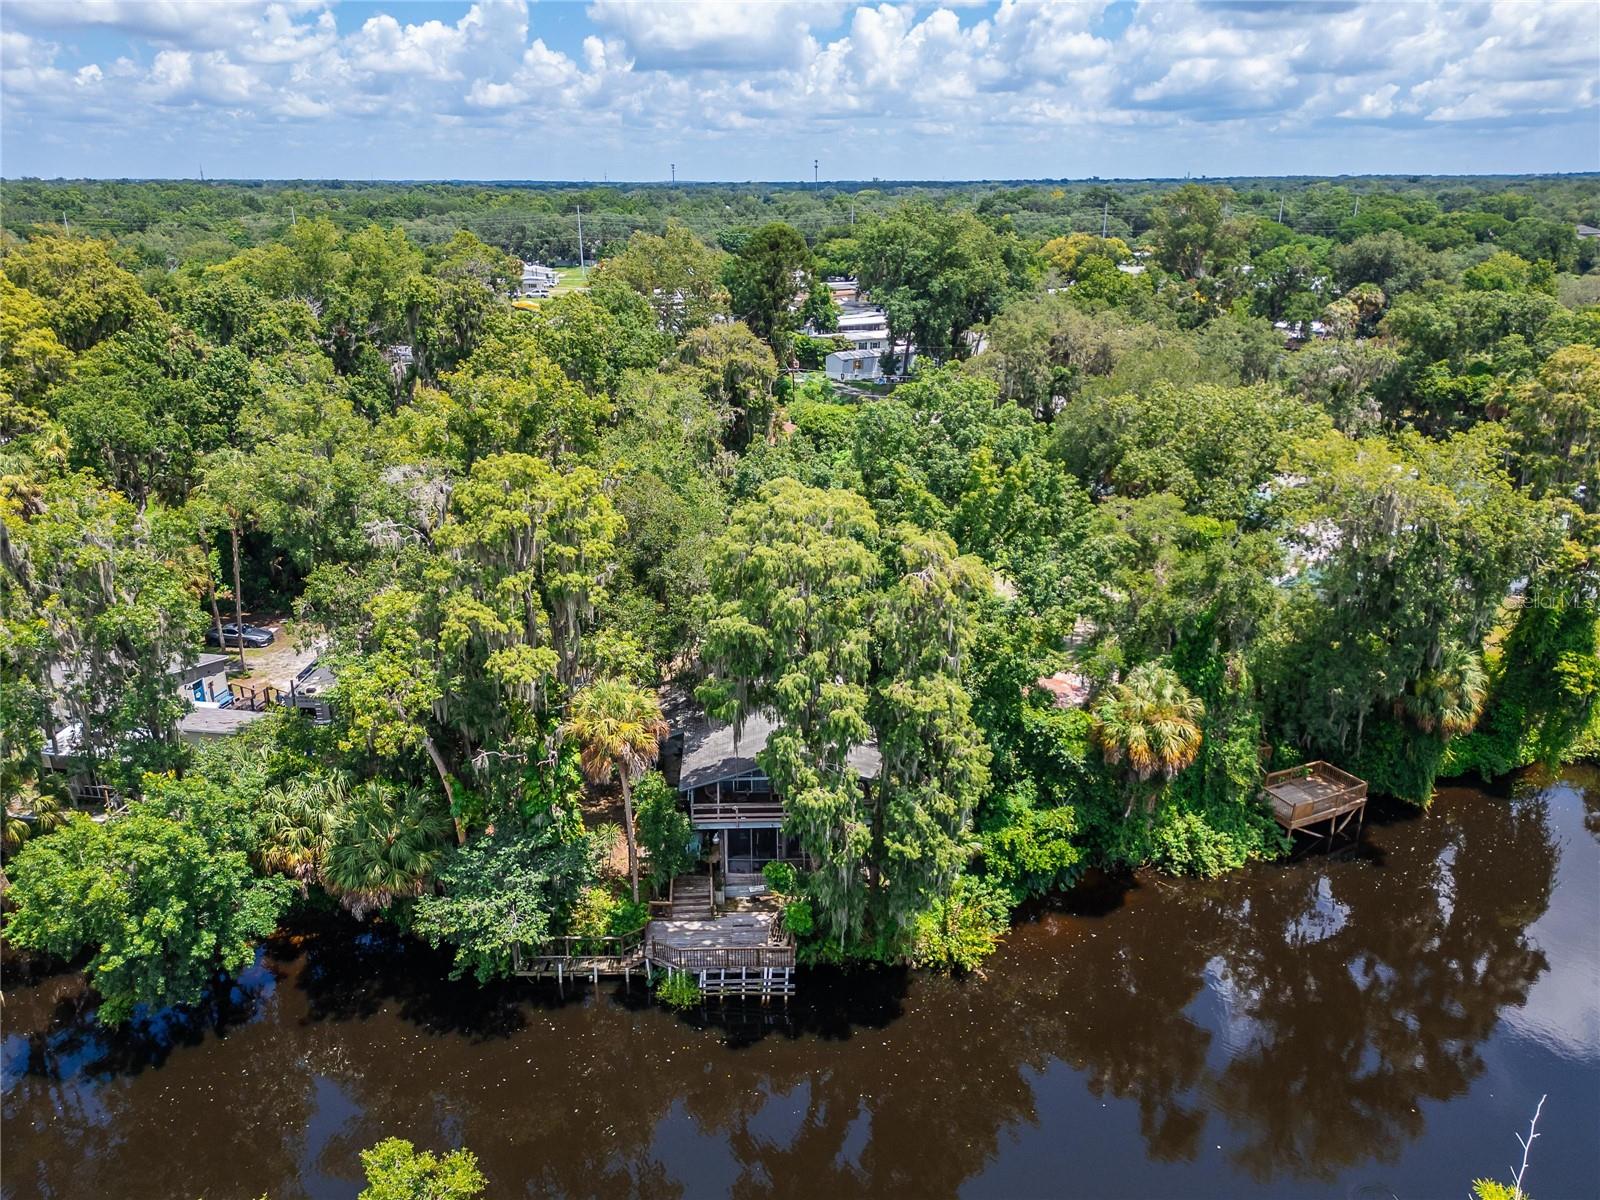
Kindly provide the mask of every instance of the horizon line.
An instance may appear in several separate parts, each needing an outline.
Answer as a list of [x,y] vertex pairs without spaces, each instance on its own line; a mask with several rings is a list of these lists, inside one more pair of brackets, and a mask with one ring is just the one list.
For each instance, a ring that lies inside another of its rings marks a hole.
[[776,179],[550,179],[452,176],[448,177],[232,176],[80,176],[0,175],[0,184],[33,182],[51,184],[98,183],[295,184],[340,184],[347,185],[414,184],[589,188],[648,187],[675,188],[712,186],[733,187],[782,187],[816,191],[841,187],[968,186],[990,184],[1103,184],[1213,182],[1241,180],[1383,180],[1600,178],[1600,169],[1558,171],[1504,172],[1487,171],[1421,172],[1311,173],[1274,174],[1250,173],[1167,176],[1038,176],[947,178],[899,178],[837,179],[816,181]]

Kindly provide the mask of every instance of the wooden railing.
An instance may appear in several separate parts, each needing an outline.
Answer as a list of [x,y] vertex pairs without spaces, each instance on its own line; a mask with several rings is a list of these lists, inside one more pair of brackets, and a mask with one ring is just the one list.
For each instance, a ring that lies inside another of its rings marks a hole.
[[[1362,804],[1367,797],[1368,785],[1365,781],[1322,760],[1267,774],[1262,783],[1263,791],[1271,797],[1280,814],[1292,823],[1317,819]],[[1272,790],[1284,784],[1315,781],[1332,790],[1323,795],[1304,798],[1292,798]]]
[[249,711],[266,711],[269,706],[282,703],[283,693],[272,685],[264,683],[259,689],[254,685],[230,681],[228,687],[232,697],[232,707]]
[[520,944],[513,945],[513,971],[518,974],[551,971],[559,964],[574,970],[604,970],[639,964],[642,960],[646,925],[620,935],[562,935],[548,938],[537,946],[535,953],[525,954]]
[[1263,786],[1269,787],[1282,782],[1315,778],[1324,779],[1345,789],[1366,789],[1365,781],[1321,759],[1305,764],[1270,773],[1265,778]]
[[691,822],[697,825],[737,825],[746,823],[767,825],[782,822],[784,818],[783,802],[776,794],[768,793],[760,796],[747,795],[742,798],[728,796],[720,799],[712,798],[701,799],[691,797],[689,806]]
[[657,966],[689,972],[735,970],[764,970],[793,968],[796,964],[795,946],[791,943],[780,943],[751,947],[685,948],[665,946],[652,943],[647,955]]

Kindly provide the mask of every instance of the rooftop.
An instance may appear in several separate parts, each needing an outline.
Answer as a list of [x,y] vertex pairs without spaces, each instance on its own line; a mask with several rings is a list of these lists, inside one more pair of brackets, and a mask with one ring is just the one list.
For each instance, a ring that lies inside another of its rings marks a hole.
[[[756,713],[747,717],[737,737],[732,725],[695,715],[680,724],[684,737],[684,748],[679,783],[680,790],[685,790],[759,770],[755,756],[763,750],[776,725],[768,715]],[[876,778],[881,768],[881,755],[877,747],[869,744],[852,749],[847,756],[848,765],[863,778]]]
[[189,738],[227,736],[264,717],[264,712],[238,708],[219,708],[206,707],[192,709],[179,721],[177,729],[179,736]]

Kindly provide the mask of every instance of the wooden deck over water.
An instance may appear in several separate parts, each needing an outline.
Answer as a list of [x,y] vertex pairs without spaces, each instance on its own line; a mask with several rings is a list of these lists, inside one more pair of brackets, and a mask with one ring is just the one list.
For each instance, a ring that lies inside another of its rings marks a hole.
[[603,976],[630,976],[642,970],[648,979],[655,969],[692,975],[703,993],[709,996],[756,996],[764,999],[793,995],[796,958],[794,942],[775,924],[776,915],[765,911],[718,914],[702,919],[658,919],[632,934],[611,938],[556,938],[529,952],[516,948],[514,973],[527,977],[598,980]]
[[1271,803],[1275,819],[1290,835],[1304,831],[1332,837],[1355,823],[1358,833],[1367,800],[1367,782],[1321,760],[1269,774],[1263,782],[1263,791]]

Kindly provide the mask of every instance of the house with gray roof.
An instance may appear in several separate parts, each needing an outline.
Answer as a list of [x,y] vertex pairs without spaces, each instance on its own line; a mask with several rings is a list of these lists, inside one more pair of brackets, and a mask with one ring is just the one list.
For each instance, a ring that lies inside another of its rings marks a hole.
[[[680,715],[664,756],[670,782],[674,772],[692,824],[706,846],[716,846],[723,871],[735,875],[758,872],[768,861],[801,861],[803,856],[796,839],[783,834],[784,805],[757,758],[778,726],[768,714],[752,713],[739,728],[695,712]],[[847,765],[862,781],[876,779],[883,763],[877,746],[870,744],[853,748],[847,756]]]

